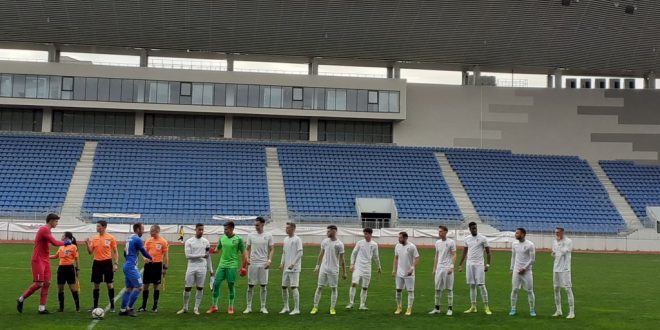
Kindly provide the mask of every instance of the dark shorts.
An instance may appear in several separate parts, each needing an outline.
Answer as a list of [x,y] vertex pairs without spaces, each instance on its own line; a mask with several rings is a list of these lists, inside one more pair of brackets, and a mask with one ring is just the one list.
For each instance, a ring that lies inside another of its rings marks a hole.
[[75,267],[72,265],[66,265],[62,266],[59,266],[57,270],[57,284],[60,285],[69,284],[69,285],[77,283],[76,282],[76,278]]
[[145,263],[144,266],[144,281],[143,279],[144,284],[161,284],[163,265],[160,261],[157,263]]
[[93,262],[92,269],[91,282],[96,283],[103,283],[101,282],[109,283],[113,283],[114,279],[114,275],[112,259],[108,259],[106,260],[94,260]]

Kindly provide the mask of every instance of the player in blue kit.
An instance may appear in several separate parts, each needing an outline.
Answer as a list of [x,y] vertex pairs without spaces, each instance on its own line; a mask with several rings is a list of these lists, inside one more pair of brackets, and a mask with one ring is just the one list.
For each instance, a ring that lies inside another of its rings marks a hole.
[[125,262],[123,268],[125,279],[125,284],[126,288],[122,298],[122,302],[119,316],[131,316],[135,317],[136,315],[133,309],[134,304],[139,296],[143,286],[141,275],[137,267],[138,261],[138,254],[140,253],[147,259],[152,260],[152,258],[146,250],[140,237],[141,237],[144,231],[144,226],[140,223],[133,224],[133,230],[134,234],[129,237],[126,241],[125,249],[124,253],[125,257]]

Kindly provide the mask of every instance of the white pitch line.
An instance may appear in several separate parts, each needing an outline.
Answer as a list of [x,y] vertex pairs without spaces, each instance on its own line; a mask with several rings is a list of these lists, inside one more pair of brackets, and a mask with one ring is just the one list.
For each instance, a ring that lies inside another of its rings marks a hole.
[[[115,297],[114,299],[115,307],[117,302],[123,295],[123,294],[126,290],[125,286]],[[95,319],[88,325],[87,330],[92,330],[97,324],[100,320],[101,319]],[[111,304],[108,304],[104,309],[104,313],[106,313],[110,310]],[[143,272],[143,267],[140,271],[141,275]]]

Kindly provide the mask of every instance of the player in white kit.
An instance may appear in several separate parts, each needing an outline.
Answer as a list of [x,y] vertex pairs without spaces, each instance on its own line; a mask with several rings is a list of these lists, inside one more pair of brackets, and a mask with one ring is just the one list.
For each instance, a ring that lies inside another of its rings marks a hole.
[[321,245],[321,249],[314,272],[318,272],[318,284],[314,298],[314,306],[310,313],[313,315],[318,313],[318,305],[320,301],[323,288],[328,285],[332,290],[331,295],[330,312],[331,316],[337,314],[335,309],[338,292],[337,285],[338,287],[339,267],[341,262],[342,278],[347,279],[344,255],[344,244],[336,238],[337,231],[337,227],[333,225],[327,226],[327,238],[322,241]]
[[[303,245],[301,239],[295,235],[296,225],[295,223],[287,223],[286,228],[287,237],[284,238],[283,247],[283,251],[281,259],[280,267],[283,271],[282,278],[282,287],[283,309],[279,312],[282,314],[296,315],[300,314],[299,293],[298,289],[299,283],[299,278],[301,267],[301,262],[303,254]],[[289,309],[289,287],[293,296],[294,304],[294,308],[291,312]]]
[[448,306],[447,315],[450,316],[453,314],[453,296],[454,274],[454,266],[456,259],[456,246],[455,241],[447,237],[448,231],[448,227],[440,225],[439,228],[439,240],[436,241],[435,246],[435,256],[433,269],[433,273],[435,276],[435,308],[428,314],[441,314],[441,297],[443,289],[447,291],[448,299]]
[[555,231],[556,238],[553,242],[552,251],[552,256],[554,257],[553,274],[554,298],[555,299],[556,311],[553,315],[555,317],[562,316],[561,295],[561,288],[565,289],[568,297],[569,313],[567,317],[569,319],[575,318],[574,305],[574,297],[572,289],[571,272],[571,263],[572,241],[564,235],[564,228],[558,226]]
[[[470,291],[471,307],[463,313],[477,313],[477,286],[480,289],[486,315],[491,315],[492,313],[489,308],[488,301],[488,293],[485,284],[485,273],[490,269],[491,256],[486,237],[477,233],[477,226],[474,221],[468,224],[471,235],[464,239],[464,248],[461,260],[459,264],[459,272],[462,272],[462,266],[467,257],[466,272],[466,277],[467,283],[470,287]],[[484,251],[486,251],[487,261],[484,266]]]
[[185,287],[183,295],[183,308],[176,313],[179,314],[187,313],[191,294],[192,287],[196,286],[197,290],[195,300],[194,314],[199,315],[199,308],[202,301],[207,270],[214,277],[213,267],[211,259],[209,255],[210,243],[207,239],[203,237],[204,229],[204,224],[196,224],[195,229],[195,236],[190,238],[186,241],[184,250],[188,263],[185,278]]
[[402,291],[405,289],[408,293],[408,305],[405,314],[408,316],[412,314],[412,310],[414,299],[415,277],[415,270],[419,260],[419,254],[415,245],[408,241],[408,234],[405,232],[399,232],[398,242],[395,247],[392,276],[395,277],[396,294],[395,295],[397,306],[395,314],[400,314],[402,310]]
[[352,284],[349,293],[349,304],[345,307],[349,309],[353,308],[357,285],[358,286],[362,280],[362,289],[360,295],[360,310],[367,310],[366,303],[367,293],[371,278],[372,268],[372,260],[376,263],[379,275],[382,272],[378,249],[378,244],[372,240],[373,229],[364,227],[363,232],[365,238],[357,242],[352,252],[350,259],[350,270],[352,273]]
[[272,235],[264,232],[265,219],[257,216],[255,224],[256,232],[248,234],[246,244],[248,259],[248,278],[247,301],[247,307],[243,313],[246,314],[252,312],[252,304],[254,288],[255,285],[260,285],[260,300],[261,306],[260,311],[264,314],[269,314],[266,306],[267,298],[267,288],[269,272],[274,251],[274,243]]
[[523,228],[517,228],[515,235],[516,240],[512,245],[512,250],[510,271],[512,276],[511,309],[509,315],[514,317],[517,313],[516,305],[519,291],[522,286],[528,292],[528,300],[530,308],[530,316],[536,317],[535,306],[535,297],[533,287],[533,277],[532,268],[535,261],[535,247],[533,242],[525,239],[527,231]]

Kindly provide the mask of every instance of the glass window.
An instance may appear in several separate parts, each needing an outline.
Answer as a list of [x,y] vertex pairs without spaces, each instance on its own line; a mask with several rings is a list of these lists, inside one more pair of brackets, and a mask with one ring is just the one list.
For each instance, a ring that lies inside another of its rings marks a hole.
[[74,78],[72,77],[63,77],[62,80],[62,91],[73,91],[74,85]]
[[319,141],[336,142],[376,143],[392,143],[392,123],[356,121],[327,120],[319,120]]
[[227,84],[226,87],[226,106],[232,106],[232,107],[236,105],[236,85],[234,84]]
[[260,106],[260,86],[258,85],[249,85],[248,92],[248,106],[251,107],[255,108]]
[[303,108],[306,109],[313,109],[314,103],[314,88],[309,87],[305,87],[303,91]]
[[211,84],[207,83],[203,85],[203,104],[206,105],[213,105],[213,84]]
[[260,86],[260,93],[261,97],[260,98],[260,102],[259,106],[262,107],[268,107],[270,102],[270,87],[268,86]]
[[236,106],[241,107],[246,107],[248,103],[248,85],[238,85],[237,87]]
[[36,98],[37,92],[37,76],[31,76],[29,75],[25,77],[25,97],[28,98]]
[[180,86],[180,95],[183,96],[192,96],[192,84],[188,82],[182,82]]
[[337,89],[336,92],[335,104],[335,108],[336,110],[345,111],[347,107],[347,94],[345,89]]
[[214,105],[223,106],[226,104],[226,88],[225,84],[214,84]]
[[49,77],[47,76],[39,76],[37,82],[37,98],[43,99],[47,99],[49,94]]
[[282,106],[282,87],[277,86],[274,86],[270,87],[271,92],[270,95],[270,107],[275,108],[281,108]]
[[351,90],[347,90],[346,95],[346,110],[351,111],[357,111],[357,90],[349,89]]
[[134,88],[133,94],[133,98],[134,102],[136,102],[140,103],[145,102],[145,81],[143,80],[134,80],[133,88]]
[[85,100],[86,78],[82,77],[74,77],[74,88],[73,92],[74,100]]
[[32,131],[37,132],[42,130],[42,111],[38,109],[24,109],[0,108],[0,131]]
[[389,93],[389,111],[398,113],[400,111],[399,108],[399,92],[394,91]]
[[96,78],[87,78],[86,80],[85,93],[85,99],[88,101],[96,101],[98,96],[98,79]]
[[367,111],[368,97],[368,92],[365,90],[358,90],[357,97],[357,111]]
[[224,133],[224,117],[215,115],[177,115],[155,114],[146,113],[145,116],[145,129],[144,131],[146,135],[163,136],[205,137],[223,137]]
[[203,93],[204,91],[203,84],[199,83],[196,83],[192,84],[192,104],[195,105],[201,105],[203,102]]
[[109,101],[116,102],[120,102],[121,100],[122,84],[122,80],[120,79],[111,79],[110,82],[110,86]]
[[11,97],[12,95],[12,75],[10,74],[4,74],[0,75],[0,96],[3,97]]
[[183,83],[171,81],[169,84],[170,91],[169,94],[170,98],[169,101],[170,104],[179,104],[180,102],[181,90],[181,84]]
[[13,75],[13,80],[12,97],[25,97],[25,75]]
[[98,90],[97,97],[98,101],[105,101],[103,102],[109,101],[110,97],[110,79],[104,78],[99,78],[98,81]]
[[378,102],[378,92],[376,91],[369,91],[368,94],[368,103],[371,104],[377,104]]
[[301,87],[293,87],[293,101],[303,101],[303,88]]
[[50,76],[50,81],[49,85],[50,89],[49,98],[52,99],[59,99],[61,98],[62,88],[62,77],[58,76]]
[[158,88],[157,95],[157,103],[161,104],[165,104],[168,103],[169,97],[169,83],[166,81],[158,81],[157,88]]
[[283,99],[282,104],[282,108],[287,109],[288,109],[292,108],[293,94],[293,88],[291,87],[282,87],[282,93]]
[[336,90],[334,89],[327,89],[326,92],[326,102],[325,109],[328,110],[335,110],[336,106]]
[[325,106],[325,89],[323,88],[317,88],[315,89],[314,108],[316,110],[323,110]]
[[158,82],[156,81],[146,81],[146,84],[145,97],[147,97],[146,102],[151,103],[156,103],[157,101]]
[[134,87],[133,85],[134,81],[129,79],[123,79],[122,82],[121,101],[124,102],[133,102],[133,95]]
[[378,100],[378,111],[381,112],[389,112],[389,93],[386,91],[379,91]]

